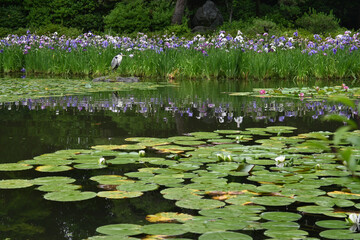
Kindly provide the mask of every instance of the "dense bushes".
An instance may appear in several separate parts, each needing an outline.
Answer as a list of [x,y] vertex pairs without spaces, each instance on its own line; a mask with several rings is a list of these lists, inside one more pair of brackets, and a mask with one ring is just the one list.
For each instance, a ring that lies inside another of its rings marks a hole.
[[163,0],[159,0],[153,1],[149,3],[143,0],[131,0],[133,1],[119,2],[113,10],[104,18],[105,26],[105,30],[111,30],[112,32],[121,33],[144,32],[161,30],[170,25],[171,21],[171,17],[173,12],[173,5],[171,1]]
[[310,13],[305,13],[302,17],[296,20],[296,24],[300,27],[305,29],[313,33],[321,33],[332,32],[336,31],[339,27],[339,21],[332,13],[328,14],[322,13],[323,12],[318,13],[313,9],[308,12]]

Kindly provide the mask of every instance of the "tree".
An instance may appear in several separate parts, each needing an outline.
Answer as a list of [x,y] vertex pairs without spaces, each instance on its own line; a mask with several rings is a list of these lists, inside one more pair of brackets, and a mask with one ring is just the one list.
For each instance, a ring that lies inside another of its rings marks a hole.
[[174,12],[172,19],[172,24],[176,24],[180,25],[182,24],[182,20],[184,13],[186,4],[186,0],[177,0]]

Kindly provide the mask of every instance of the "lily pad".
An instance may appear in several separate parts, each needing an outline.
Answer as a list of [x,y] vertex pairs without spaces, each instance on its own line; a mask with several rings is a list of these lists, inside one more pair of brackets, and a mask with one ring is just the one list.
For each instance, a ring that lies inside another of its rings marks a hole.
[[142,226],[134,224],[112,224],[108,225],[105,225],[97,228],[96,231],[103,234],[112,235],[117,235],[118,237],[125,236],[137,235],[143,233],[142,228]]
[[253,238],[248,235],[241,233],[225,231],[219,231],[217,232],[209,232],[202,234],[199,238],[199,240],[215,240],[213,239],[220,240],[252,240]]
[[96,193],[92,192],[71,191],[59,191],[61,192],[55,191],[57,192],[51,192],[44,195],[44,198],[48,200],[63,202],[81,201],[90,199],[96,197]]
[[263,219],[274,221],[295,221],[299,220],[302,216],[301,215],[297,213],[287,212],[265,212],[260,215]]
[[284,230],[275,230],[271,229],[264,232],[264,236],[265,234],[266,236],[278,239],[304,239],[304,237],[308,235],[308,232],[301,230],[290,230],[292,231]]
[[32,180],[31,180],[33,184],[38,185],[55,184],[61,184],[72,183],[76,181],[75,179],[69,177],[59,176],[50,176],[46,177],[42,177],[36,178]]
[[321,220],[316,222],[316,225],[323,228],[338,229],[345,228],[349,228],[349,224],[347,222],[338,220]]
[[251,198],[251,200],[252,202],[260,205],[269,206],[287,206],[295,202],[295,200],[291,198],[285,197],[267,196],[263,196],[261,197],[255,197]]
[[176,206],[189,209],[198,209],[196,210],[205,209],[209,209],[222,207],[226,204],[220,201],[209,199],[186,199],[184,200],[180,200],[175,203]]
[[146,216],[146,220],[150,222],[185,222],[189,220],[193,219],[193,216],[188,214],[173,212],[162,212],[154,215],[150,215]]
[[51,184],[41,185],[40,187],[36,188],[37,190],[46,192],[61,191],[66,191],[77,190],[81,188],[82,187],[81,185],[67,184],[59,184],[55,183],[57,184]]
[[133,182],[135,183],[131,183],[123,184],[117,187],[118,190],[123,191],[130,191],[143,192],[156,190],[159,186],[156,184],[149,183],[143,182]]
[[333,230],[326,230],[319,233],[321,234],[319,234],[322,238],[331,239],[360,239],[360,238],[359,234],[354,233],[349,230],[335,229]]
[[146,225],[142,227],[142,231],[147,234],[160,235],[171,235],[171,236],[175,235],[179,235],[183,234],[187,232],[185,228],[184,228],[182,224],[170,223],[156,223],[158,224],[154,224]]
[[13,189],[24,188],[32,186],[34,184],[31,181],[23,179],[9,179],[7,180],[0,180],[0,189]]
[[135,198],[140,196],[144,194],[143,193],[138,191],[126,192],[128,191],[101,191],[97,193],[97,196],[100,197],[112,199],[118,199],[131,198]]
[[21,163],[2,163],[4,164],[0,164],[0,171],[18,171],[31,169],[33,166],[27,164]]
[[61,172],[68,171],[72,169],[73,168],[69,166],[65,166],[49,165],[45,165],[43,166],[39,166],[35,168],[36,171],[43,172]]

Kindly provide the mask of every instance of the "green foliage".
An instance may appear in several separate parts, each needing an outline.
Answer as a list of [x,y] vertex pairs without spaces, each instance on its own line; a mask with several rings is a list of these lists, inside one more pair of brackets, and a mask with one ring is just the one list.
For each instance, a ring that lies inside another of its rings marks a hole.
[[302,17],[296,20],[296,25],[309,31],[313,33],[323,33],[336,31],[339,27],[339,21],[331,12],[328,14],[321,12],[317,13],[314,9],[310,9],[309,13],[305,13]]
[[46,24],[48,25],[44,25],[37,28],[35,32],[39,35],[50,34],[56,32],[61,36],[61,35],[65,35],[71,37],[75,37],[79,36],[82,32],[81,30],[74,28],[70,28],[66,27],[56,24]]
[[23,27],[26,25],[26,21],[24,9],[20,6],[10,6],[8,7],[0,7],[0,19],[1,27],[6,28],[14,28]]
[[105,26],[105,30],[109,30],[113,31],[117,33],[129,33],[142,31],[148,31],[150,27],[150,22],[149,9],[145,7],[144,0],[134,0],[136,1],[119,2],[113,10],[104,18]]
[[171,21],[172,12],[173,12],[172,2],[163,0],[159,0],[153,1],[149,3],[143,0],[136,0],[134,1],[129,1],[119,2],[113,10],[104,19],[105,24],[105,28],[107,31],[111,30],[112,32],[119,33],[124,33],[143,32],[161,30],[165,27],[170,25]]
[[253,35],[257,34],[261,34],[265,32],[269,33],[270,35],[274,35],[278,33],[279,33],[279,29],[277,25],[272,21],[271,20],[266,18],[264,19],[255,18],[252,23],[248,28],[244,29],[244,33],[247,34]]
[[171,25],[166,28],[166,30],[167,32],[172,34],[172,33],[177,36],[181,36],[188,35],[191,31],[189,27],[188,28],[187,24],[183,24],[179,25]]

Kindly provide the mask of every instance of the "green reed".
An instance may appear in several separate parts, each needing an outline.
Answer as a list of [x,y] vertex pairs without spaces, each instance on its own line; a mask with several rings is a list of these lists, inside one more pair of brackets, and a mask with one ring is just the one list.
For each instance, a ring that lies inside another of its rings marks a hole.
[[[360,50],[350,53],[348,49],[338,50],[336,54],[329,50],[326,54],[320,53],[311,56],[297,49],[291,50],[282,50],[266,53],[258,53],[250,51],[244,52],[239,49],[207,49],[207,55],[193,49],[167,49],[161,53],[151,50],[137,51],[132,53],[133,57],[125,56],[119,68],[113,73],[110,66],[111,60],[120,51],[113,48],[90,47],[86,49],[81,49],[69,51],[61,49],[51,49],[47,48],[30,50],[28,54],[24,54],[20,47],[6,47],[0,55],[0,73],[18,72],[24,67],[27,73],[42,73],[60,75],[72,75],[95,76],[112,74],[127,76],[156,77],[169,78],[208,78],[259,79],[277,78],[281,79],[340,78],[360,78]],[[129,51],[126,55],[131,55]]]

